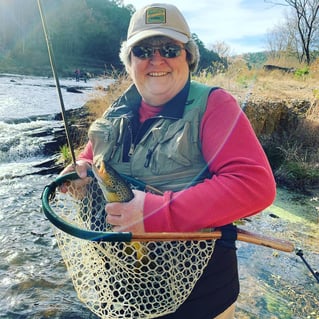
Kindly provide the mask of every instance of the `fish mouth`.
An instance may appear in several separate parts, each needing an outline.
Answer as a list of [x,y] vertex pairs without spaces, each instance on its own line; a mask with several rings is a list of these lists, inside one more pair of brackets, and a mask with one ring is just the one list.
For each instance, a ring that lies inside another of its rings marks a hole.
[[101,167],[99,168],[94,164],[92,164],[92,168],[93,174],[95,177],[97,181],[100,188],[101,189],[105,199],[108,201],[109,201],[109,194],[110,194],[108,186],[105,183],[101,175],[100,169],[101,169]]
[[98,181],[100,183],[104,184],[103,180],[100,174],[99,168],[94,164],[92,164],[92,170],[95,177]]

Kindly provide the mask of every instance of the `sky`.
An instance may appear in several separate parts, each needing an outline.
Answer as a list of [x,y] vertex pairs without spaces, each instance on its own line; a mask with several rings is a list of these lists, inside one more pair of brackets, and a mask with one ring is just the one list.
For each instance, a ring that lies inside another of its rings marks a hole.
[[199,38],[209,50],[215,42],[224,42],[229,46],[232,54],[241,54],[251,52],[258,52],[267,50],[267,34],[276,26],[284,23],[287,8],[283,6],[275,6],[262,0],[165,0],[161,1],[141,0],[124,0],[125,5],[131,4],[137,9],[154,2],[162,2],[174,4],[178,7],[186,19],[190,27],[192,33],[196,33]]

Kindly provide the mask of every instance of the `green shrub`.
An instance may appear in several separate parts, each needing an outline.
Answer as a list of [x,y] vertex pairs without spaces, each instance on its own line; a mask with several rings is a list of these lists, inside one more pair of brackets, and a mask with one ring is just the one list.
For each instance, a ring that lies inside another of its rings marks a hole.
[[290,189],[297,191],[307,192],[308,188],[317,187],[319,182],[319,168],[315,165],[310,165],[304,162],[297,162],[293,161],[291,162],[286,162],[281,165],[275,172],[275,176],[278,184],[283,185]]
[[309,74],[309,67],[305,67],[303,68],[297,69],[294,73],[295,77],[298,78],[303,78],[307,75]]
[[61,160],[65,165],[71,163],[72,161],[72,157],[71,152],[68,146],[66,145],[62,145],[64,146],[60,147],[60,152]]

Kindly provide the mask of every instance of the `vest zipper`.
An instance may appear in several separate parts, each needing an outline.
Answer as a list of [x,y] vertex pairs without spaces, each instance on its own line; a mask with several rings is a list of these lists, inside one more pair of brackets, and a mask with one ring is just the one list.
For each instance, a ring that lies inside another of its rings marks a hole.
[[159,144],[160,143],[156,143],[154,147],[152,149],[148,149],[148,151],[146,155],[146,159],[144,163],[144,167],[147,168],[149,167],[152,156],[156,148]]
[[113,158],[116,152],[121,145],[123,140],[124,132],[124,123],[125,119],[123,116],[120,120],[119,130],[119,134],[116,142],[113,147],[111,155],[111,159]]
[[128,157],[130,158],[133,154],[135,149],[135,145],[133,141],[133,132],[131,124],[131,123],[128,119],[128,123],[127,127],[129,131],[130,139],[130,147],[128,153]]
[[133,154],[135,149],[135,146],[133,142],[132,142],[130,146],[130,149],[128,154],[130,158]]

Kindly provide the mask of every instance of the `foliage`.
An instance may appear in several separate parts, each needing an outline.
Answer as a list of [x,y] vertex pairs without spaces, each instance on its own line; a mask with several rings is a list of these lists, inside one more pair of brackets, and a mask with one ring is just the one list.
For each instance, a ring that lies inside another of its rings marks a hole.
[[317,88],[313,89],[313,94],[315,99],[318,100],[319,100],[319,89],[315,89]]
[[249,69],[262,67],[265,63],[267,59],[267,52],[258,52],[254,53],[248,53],[243,55],[243,57],[246,62]]
[[319,75],[319,58],[318,56],[310,66],[310,70],[311,74],[313,74],[315,76]]
[[294,73],[295,77],[299,78],[303,78],[307,75],[309,74],[309,67],[305,67],[297,69]]
[[70,164],[72,161],[72,157],[71,152],[68,146],[66,144],[60,147],[60,162],[61,160],[64,165]]
[[[103,73],[115,69],[124,70],[119,58],[120,44],[126,37],[130,17],[135,10],[132,5],[124,6],[123,1],[101,0],[57,0],[53,1],[43,0],[42,5],[47,24],[50,41],[52,45],[59,74],[63,76],[72,76],[75,69],[93,73]],[[4,18],[0,20],[0,56],[4,57],[0,65],[0,72],[7,72],[16,68],[23,67],[24,74],[28,72],[35,74],[41,73],[41,71],[50,72],[47,50],[37,6],[36,1],[6,0],[0,3],[0,11]],[[227,60],[219,57],[217,53],[206,49],[202,41],[194,34],[194,38],[199,47],[201,58],[198,70],[211,67],[213,62],[217,61],[227,67]],[[5,18],[5,14],[13,16],[13,22]]]
[[312,187],[318,187],[319,173],[318,167],[313,167],[306,163],[302,162],[284,162],[280,167],[275,173],[277,182],[281,185],[285,185],[287,188],[304,192],[307,192],[308,189]]
[[298,1],[300,0],[288,0],[276,1],[268,0],[268,2],[277,5],[283,5],[289,7],[291,10],[289,15],[288,15],[284,24],[275,27],[270,35],[269,40],[270,48],[273,53],[284,52],[289,55],[293,54],[298,57],[300,63],[304,62],[309,66],[313,58],[312,51],[316,50],[318,45],[319,31],[319,4],[318,0]]
[[200,59],[198,68],[198,72],[203,71],[201,70],[206,70],[209,72],[214,73],[215,71],[213,67],[213,65],[219,64],[217,65],[222,66],[224,67],[222,68],[227,68],[227,59],[225,58],[221,58],[218,54],[211,50],[209,50],[205,47],[203,43],[198,37],[196,34],[192,34],[192,37],[196,43],[198,47],[200,55]]
[[280,185],[284,185],[288,188],[305,192],[310,188],[319,186],[319,128],[319,122],[311,119],[312,115],[308,115],[307,118],[300,118],[292,131],[273,134],[267,138],[262,138],[262,144],[272,167],[278,184]]
[[[126,37],[130,17],[133,11],[132,6],[124,6],[121,1],[91,0],[56,0],[54,1],[42,1],[42,6],[47,22],[49,37],[55,54],[58,70],[64,75],[69,75],[75,68],[83,68],[82,62],[85,61],[84,68],[92,68],[102,73],[104,69],[122,68],[118,55],[120,44]],[[0,10],[1,14],[0,21],[0,55],[4,58],[0,65],[0,71],[6,71],[6,61],[14,61],[17,67],[43,68],[48,65],[47,51],[43,34],[39,12],[35,1],[7,0],[0,2]]]
[[94,97],[86,103],[86,107],[88,108],[91,115],[93,118],[101,117],[108,107],[122,94],[123,94],[126,89],[131,85],[132,81],[126,73],[118,72],[114,71],[110,76],[115,81],[106,88],[106,94],[98,94],[98,96]]

